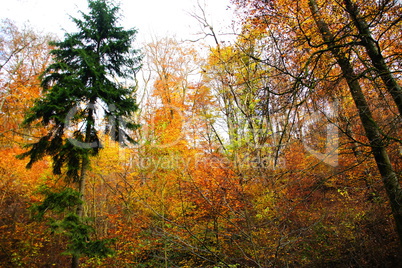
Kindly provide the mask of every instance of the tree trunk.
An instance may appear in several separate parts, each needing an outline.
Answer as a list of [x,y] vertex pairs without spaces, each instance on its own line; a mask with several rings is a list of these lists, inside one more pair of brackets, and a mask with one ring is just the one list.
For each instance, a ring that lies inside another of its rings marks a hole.
[[[82,161],[81,168],[81,172],[78,184],[78,189],[82,203],[78,205],[76,210],[77,216],[81,219],[83,218],[84,214],[84,210],[85,192],[86,176],[86,172],[88,165],[88,160],[84,157]],[[73,255],[72,258],[71,268],[78,268],[79,266],[79,260],[80,256],[77,255]]]
[[[77,206],[76,213],[80,220],[83,218],[84,214],[85,191],[86,181],[86,174],[89,164],[88,156],[83,154],[82,158],[80,176],[78,183],[78,190],[82,202]],[[91,134],[94,123],[93,113],[93,109],[95,101],[91,100],[88,106],[87,125],[85,135],[85,143],[86,145],[90,144],[91,138]],[[71,268],[79,268],[79,262],[80,255],[73,255],[72,258]]]
[[79,266],[79,256],[77,256],[73,255],[72,257],[71,268],[78,268]]
[[322,20],[318,14],[319,10],[315,0],[309,0],[309,6],[316,24],[320,32],[323,39],[327,44],[330,51],[336,60],[341,69],[342,73],[348,84],[351,94],[359,113],[359,115],[367,137],[370,143],[371,150],[373,154],[384,184],[386,192],[389,198],[400,242],[402,243],[402,190],[397,176],[393,168],[386,150],[385,145],[380,133],[377,125],[373,118],[368,104],[365,97],[353,68],[349,60],[343,52],[336,45],[333,40],[335,40],[326,22]]
[[377,43],[373,38],[369,27],[365,20],[361,16],[357,5],[350,0],[344,0],[346,10],[350,15],[353,22],[357,28],[359,32],[358,36],[360,39],[362,44],[365,48],[370,59],[376,71],[381,78],[388,91],[391,95],[398,109],[400,116],[402,116],[402,90],[394,77],[388,67]]

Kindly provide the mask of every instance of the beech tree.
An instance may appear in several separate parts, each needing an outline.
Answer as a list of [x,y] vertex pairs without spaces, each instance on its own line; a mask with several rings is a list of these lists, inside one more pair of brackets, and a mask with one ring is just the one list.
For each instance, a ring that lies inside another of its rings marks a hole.
[[38,97],[40,90],[38,77],[50,62],[49,47],[48,42],[52,39],[49,34],[44,35],[37,32],[27,25],[20,28],[12,21],[7,19],[0,22],[0,111],[1,115],[0,140],[1,147],[10,147],[11,144],[16,144],[28,136],[23,133],[20,125],[23,120],[23,115],[32,101]]
[[[397,129],[377,114],[386,114],[395,121],[394,125],[399,125],[401,91],[398,83],[397,56],[389,55],[386,49],[399,47],[398,38],[386,38],[390,35],[398,35],[397,26],[400,22],[400,15],[401,5],[395,1],[384,1],[361,4],[357,1],[346,0],[342,1],[266,1],[252,0],[250,1],[235,1],[238,5],[250,8],[247,12],[256,29],[262,29],[270,35],[276,34],[276,38],[271,38],[276,47],[284,47],[278,50],[281,60],[279,65],[271,59],[260,60],[267,64],[272,64],[277,70],[294,80],[294,92],[300,93],[308,89],[307,101],[314,102],[313,96],[321,90],[322,98],[330,100],[333,96],[345,103],[337,94],[341,87],[331,88],[329,85],[343,81],[347,87],[343,87],[346,96],[354,102],[355,114],[361,120],[355,124],[361,125],[363,130],[359,135],[364,136],[366,148],[370,150],[375,162],[385,190],[388,196],[400,240],[402,241],[402,209],[401,204],[402,192],[398,173],[395,168],[395,159],[390,158],[390,148],[393,141],[399,146],[398,132],[387,129]],[[376,102],[387,102],[380,111],[374,109],[372,91],[377,93]],[[297,72],[287,73],[292,63]],[[350,138],[349,129],[342,130]],[[377,83],[380,78],[383,84]],[[393,101],[388,100],[388,94]],[[301,66],[300,70],[294,66]]]
[[[348,85],[350,92],[359,114],[360,119],[364,128],[366,136],[369,141],[372,153],[376,162],[379,171],[386,191],[389,198],[396,225],[397,230],[399,237],[402,243],[402,209],[401,205],[402,195],[402,190],[400,185],[398,176],[395,171],[386,149],[386,143],[382,137],[378,125],[374,119],[365,95],[359,83],[359,78],[350,61],[345,54],[338,48],[333,35],[327,23],[320,16],[319,8],[315,0],[309,0],[309,5],[312,15],[323,40],[327,44],[328,49],[336,60]],[[387,86],[392,83],[396,86],[391,86],[389,90],[397,105],[400,99],[398,90],[399,84],[388,81],[394,80],[388,76],[389,72],[379,68],[388,69],[385,64],[376,64],[375,57],[372,56],[373,63],[380,71],[380,75]],[[374,54],[370,52],[370,42],[363,42],[369,51],[369,55]],[[356,11],[355,7],[353,7],[351,12],[352,16]],[[344,1],[349,5],[351,1]],[[367,37],[368,41],[371,38]]]
[[[75,33],[66,33],[64,40],[51,43],[56,48],[51,51],[54,61],[41,76],[41,85],[43,89],[43,96],[37,100],[26,116],[24,124],[29,126],[38,121],[47,128],[47,132],[34,143],[27,145],[28,150],[20,156],[30,158],[28,169],[35,162],[46,156],[51,156],[53,161],[53,174],[66,176],[67,182],[76,189],[69,188],[58,193],[46,193],[48,198],[37,208],[40,216],[45,211],[51,209],[61,212],[70,207],[76,207],[75,211],[67,215],[58,226],[67,231],[71,241],[67,252],[73,256],[72,267],[78,267],[80,255],[106,255],[111,253],[101,241],[89,241],[89,226],[85,223],[83,209],[86,179],[86,173],[90,164],[90,156],[96,155],[102,147],[99,136],[102,127],[113,139],[122,143],[134,141],[129,137],[128,131],[137,128],[137,125],[129,121],[130,116],[138,109],[133,93],[135,87],[125,87],[120,80],[134,76],[139,69],[141,57],[138,50],[132,49],[132,43],[137,32],[135,29],[124,30],[119,24],[119,7],[106,0],[88,0],[89,14],[80,12],[82,18],[72,18],[79,31]],[[105,120],[105,125],[96,121],[102,114]]]

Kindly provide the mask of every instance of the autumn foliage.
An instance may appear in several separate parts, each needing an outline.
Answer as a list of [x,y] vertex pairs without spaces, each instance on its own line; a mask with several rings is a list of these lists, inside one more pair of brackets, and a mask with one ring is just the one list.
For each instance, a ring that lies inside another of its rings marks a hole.
[[[173,38],[161,38],[145,45],[143,63],[135,93],[139,108],[132,119],[142,127],[128,133],[137,143],[123,147],[105,135],[99,134],[102,144],[99,154],[92,156],[87,173],[84,212],[92,229],[91,239],[106,239],[114,253],[103,258],[87,256],[82,258],[80,267],[397,267],[402,260],[397,224],[397,214],[384,184],[384,176],[375,153],[380,144],[386,152],[392,170],[398,179],[402,172],[401,150],[401,116],[396,92],[401,84],[401,3],[397,1],[276,1],[233,1],[242,20],[236,40],[230,43],[218,42],[206,54],[196,49],[193,43],[179,41]],[[69,212],[46,214],[40,221],[35,216],[35,206],[44,200],[46,191],[67,189],[66,170],[55,176],[52,172],[52,159],[45,158],[26,170],[27,161],[15,158],[24,151],[23,146],[37,139],[47,130],[41,124],[25,128],[21,126],[26,111],[43,92],[38,79],[52,59],[49,55],[49,36],[44,36],[29,28],[20,29],[9,21],[2,21],[0,36],[0,152],[0,259],[1,267],[68,267],[71,261],[63,254],[68,246],[68,238],[51,228]],[[380,143],[371,141],[353,90],[342,67],[342,59],[347,59],[355,74],[376,126]],[[366,39],[357,23],[360,18],[368,24],[371,41]],[[328,37],[319,27],[328,25]],[[213,30],[207,34],[219,39]],[[372,43],[376,45],[376,51],[370,51]]]

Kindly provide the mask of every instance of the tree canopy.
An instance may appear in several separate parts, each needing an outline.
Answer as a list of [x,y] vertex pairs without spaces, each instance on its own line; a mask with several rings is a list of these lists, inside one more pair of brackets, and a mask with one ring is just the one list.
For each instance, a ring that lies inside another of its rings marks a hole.
[[122,16],[119,6],[105,0],[90,0],[88,11],[71,18],[77,27],[75,32],[66,33],[63,39],[48,44],[49,37],[29,28],[19,28],[10,21],[0,23],[0,187],[0,261],[4,267],[79,267],[397,267],[401,263],[402,197],[400,178],[402,173],[401,142],[402,5],[400,1],[310,0],[233,0],[231,8],[241,20],[233,22],[236,30],[230,42],[216,28],[201,4],[193,15],[204,31],[201,35],[214,43],[187,42],[173,37],[155,38],[139,49],[133,49],[137,30],[121,28]]

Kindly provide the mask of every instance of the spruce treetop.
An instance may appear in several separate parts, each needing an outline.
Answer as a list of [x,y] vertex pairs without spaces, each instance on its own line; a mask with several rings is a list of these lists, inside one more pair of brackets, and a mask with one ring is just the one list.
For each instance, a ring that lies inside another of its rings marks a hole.
[[[29,145],[29,150],[21,156],[31,158],[28,167],[47,154],[53,156],[54,173],[61,173],[61,166],[67,166],[73,177],[78,177],[77,163],[91,154],[96,154],[101,146],[98,135],[101,127],[96,121],[96,116],[103,115],[107,125],[102,129],[116,141],[133,141],[128,135],[127,130],[134,129],[138,126],[129,120],[131,116],[137,109],[134,93],[135,86],[131,87],[124,87],[120,79],[133,78],[140,67],[141,57],[139,51],[131,48],[137,32],[134,28],[126,30],[119,26],[120,18],[119,7],[106,0],[88,0],[89,13],[80,12],[80,18],[70,17],[77,26],[78,31],[73,33],[65,33],[64,40],[51,42],[55,48],[51,52],[54,60],[40,77],[44,95],[37,100],[26,117],[24,124],[29,125],[38,121],[47,126],[48,132],[35,143]],[[104,111],[98,113],[99,108]]]

